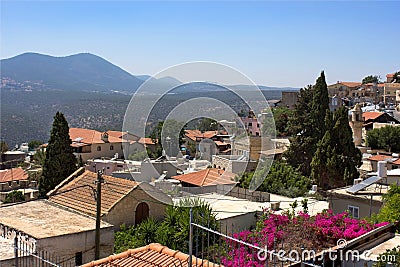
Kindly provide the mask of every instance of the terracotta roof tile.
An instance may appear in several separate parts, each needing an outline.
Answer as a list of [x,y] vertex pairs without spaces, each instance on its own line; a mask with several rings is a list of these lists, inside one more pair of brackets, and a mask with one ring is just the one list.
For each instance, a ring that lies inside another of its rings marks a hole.
[[364,112],[363,115],[363,120],[367,122],[369,120],[374,120],[381,116],[384,113],[382,112]]
[[[70,137],[72,141],[73,142],[89,144],[94,144],[105,143],[102,139],[101,137],[103,133],[95,130],[79,128],[70,128],[69,131]],[[125,141],[120,138],[113,136],[109,134],[108,138],[108,142],[111,143],[121,143]]]
[[362,85],[362,83],[360,82],[340,82],[338,83],[346,86],[349,87],[357,87]]
[[147,145],[153,145],[155,144],[152,139],[153,138],[141,138],[138,140],[138,144],[139,143]]
[[[96,215],[96,202],[94,195],[95,182],[97,179],[97,174],[86,170],[82,174],[68,182],[64,185],[51,192],[49,200],[60,205],[71,208],[90,215]],[[139,185],[139,183],[125,179],[110,177],[112,176],[103,175],[102,177],[105,182],[102,186],[101,195],[102,193],[101,213],[104,214],[108,212],[118,201]]]
[[18,180],[26,180],[29,178],[27,173],[21,168],[11,168],[13,169],[0,170],[0,183]]
[[392,162],[392,163],[396,165],[400,165],[400,159],[398,159]]
[[389,158],[392,158],[392,156],[386,155],[375,155],[369,158],[368,159],[368,160],[373,161],[382,161]]
[[212,266],[220,266],[195,257],[192,258],[192,265],[190,266],[188,262],[189,255],[181,252],[170,249],[157,243],[153,243],[146,246],[134,249],[130,249],[124,252],[95,261],[93,261],[82,266],[83,267],[113,267],[117,266],[122,267],[174,267],[179,266],[183,267]]
[[201,131],[197,130],[185,130],[185,136],[194,141],[195,141],[198,139],[210,139],[215,136],[218,135],[218,131],[206,131],[202,133]]
[[220,184],[231,184],[235,183],[235,174],[220,169],[212,168],[207,168],[207,169],[200,171],[181,175],[173,176],[174,179],[190,184],[197,186],[206,186]]

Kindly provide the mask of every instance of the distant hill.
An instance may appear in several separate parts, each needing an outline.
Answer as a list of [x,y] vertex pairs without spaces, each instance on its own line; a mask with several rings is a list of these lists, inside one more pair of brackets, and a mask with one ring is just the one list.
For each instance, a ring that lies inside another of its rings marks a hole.
[[1,78],[7,77],[18,82],[27,84],[35,89],[35,86],[41,89],[63,90],[96,91],[104,92],[115,91],[134,92],[144,81],[134,76],[115,65],[96,55],[85,53],[62,57],[56,57],[34,53],[26,53],[7,59],[1,60]]

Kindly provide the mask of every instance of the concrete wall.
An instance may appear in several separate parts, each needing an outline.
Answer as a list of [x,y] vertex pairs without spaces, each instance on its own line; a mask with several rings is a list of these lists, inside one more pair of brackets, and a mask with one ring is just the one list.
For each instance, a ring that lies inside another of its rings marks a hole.
[[[75,263],[75,256],[77,252],[82,252],[82,256],[83,264],[94,260],[95,236],[95,231],[90,231],[66,235],[53,237],[42,239],[37,240],[37,248],[48,252],[59,257],[67,259],[68,258],[72,258],[70,262]],[[100,232],[100,258],[107,257],[113,253],[114,245],[114,233],[110,227],[108,228],[102,228]]]
[[225,234],[231,234],[237,232],[243,231],[244,230],[248,230],[255,225],[257,221],[256,212],[251,212],[242,214],[236,216],[218,220],[221,224],[221,232]]
[[[104,143],[100,144],[92,144],[91,146],[90,153],[75,153],[75,154],[79,159],[79,155],[81,156],[83,161],[85,162],[89,159],[93,159],[105,157],[110,158],[114,157],[115,153],[118,153],[119,157],[123,157],[123,154],[122,143]],[[101,151],[97,151],[98,147],[100,147]]]
[[282,99],[281,106],[287,107],[291,109],[293,109],[295,104],[296,104],[298,100],[299,92],[297,91],[283,91],[282,94]]
[[335,214],[344,212],[348,210],[348,205],[354,206],[359,208],[359,218],[364,218],[370,216],[370,208],[372,213],[373,214],[377,214],[379,211],[383,203],[379,201],[373,199],[372,204],[370,204],[370,196],[366,195],[364,199],[360,197],[355,197],[344,195],[335,194],[328,198],[329,203],[329,207]]
[[[75,266],[75,257],[77,252],[82,252],[82,263],[87,263],[94,260],[95,248],[95,230],[66,235],[50,237],[36,240],[36,250],[40,256],[44,255],[47,260],[54,263],[63,262],[62,266]],[[107,228],[102,228],[100,232],[100,258],[106,257],[114,253],[114,233],[110,227]],[[41,261],[34,257],[25,256],[19,259],[19,266],[45,266],[43,261]],[[0,267],[15,267],[15,258],[0,261]]]

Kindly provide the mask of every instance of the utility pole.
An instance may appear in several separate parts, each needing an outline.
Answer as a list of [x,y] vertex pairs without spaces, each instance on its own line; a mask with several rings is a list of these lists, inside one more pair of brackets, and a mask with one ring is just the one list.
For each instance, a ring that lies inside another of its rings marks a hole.
[[100,256],[100,232],[101,212],[101,185],[103,182],[102,175],[102,171],[98,170],[100,171],[97,171],[97,180],[95,183],[97,184],[96,195],[97,204],[96,205],[96,221],[95,240],[95,260],[98,260]]

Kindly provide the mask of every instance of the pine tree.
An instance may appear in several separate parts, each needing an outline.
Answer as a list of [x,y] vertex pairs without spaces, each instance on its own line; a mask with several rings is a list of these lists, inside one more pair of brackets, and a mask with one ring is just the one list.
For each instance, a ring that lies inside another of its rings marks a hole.
[[48,192],[53,189],[62,181],[75,171],[77,162],[76,158],[73,153],[71,145],[72,142],[69,135],[69,126],[64,116],[61,112],[57,112],[54,119],[46,152],[46,156],[43,167],[43,172],[41,177],[39,180],[39,192],[41,197],[45,197]]

